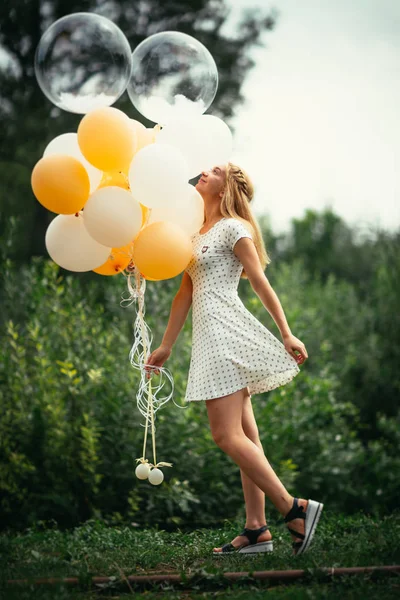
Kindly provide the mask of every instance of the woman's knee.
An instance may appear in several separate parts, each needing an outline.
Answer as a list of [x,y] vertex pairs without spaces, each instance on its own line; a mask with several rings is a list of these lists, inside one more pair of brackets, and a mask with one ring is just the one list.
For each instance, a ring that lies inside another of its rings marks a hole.
[[241,424],[243,401],[243,396],[240,390],[234,393],[221,398],[208,400],[206,404],[209,418],[211,433],[214,440],[217,445],[224,448],[231,443],[231,439],[238,435],[243,435],[242,425]]
[[212,436],[214,441],[216,445],[220,447],[221,449],[226,450],[235,443],[234,441],[236,437],[235,433],[226,430],[226,429],[222,427],[212,431]]

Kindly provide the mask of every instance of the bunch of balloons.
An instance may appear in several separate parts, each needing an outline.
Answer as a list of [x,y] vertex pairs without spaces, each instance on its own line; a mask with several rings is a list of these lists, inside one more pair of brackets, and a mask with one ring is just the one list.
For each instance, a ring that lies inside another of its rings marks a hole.
[[[76,272],[93,271],[102,275],[125,274],[130,297],[123,300],[138,305],[134,328],[135,338],[129,357],[132,366],[140,371],[141,378],[136,397],[138,408],[146,422],[142,457],[137,459],[136,476],[158,486],[165,478],[159,467],[173,465],[166,462],[156,462],[155,412],[173,396],[173,379],[165,367],[156,367],[162,381],[154,390],[145,370],[146,360],[151,350],[152,337],[144,318],[146,280],[158,281],[174,277],[184,271],[192,257],[191,236],[199,230],[204,220],[204,201],[189,181],[214,165],[228,162],[232,151],[232,135],[227,125],[218,117],[204,114],[214,99],[218,84],[217,66],[209,51],[194,37],[175,31],[166,31],[149,36],[132,51],[124,34],[113,22],[97,14],[81,12],[66,16],[53,23],[42,36],[35,55],[35,73],[42,91],[60,109],[83,115],[76,132],[67,132],[50,141],[33,170],[31,180],[34,195],[41,204],[57,215],[50,223],[45,236],[46,248],[52,260],[65,269]],[[126,90],[136,109],[156,125],[149,129],[122,111],[111,106]],[[153,448],[153,464],[145,458],[147,435],[150,426]],[[164,385],[164,376],[171,382],[172,391],[167,397],[157,397]]]
[[[33,169],[31,183],[36,199],[57,215],[47,229],[45,241],[48,254],[59,266],[72,271],[94,271],[102,275],[115,275],[133,263],[144,278],[155,281],[174,277],[184,271],[192,256],[191,235],[198,231],[204,220],[204,201],[189,181],[214,164],[228,162],[232,149],[232,135],[227,125],[219,117],[203,114],[215,98],[218,82],[218,72],[213,57],[199,41],[188,35],[173,30],[149,36],[132,52],[124,34],[112,21],[94,13],[75,13],[57,20],[43,35],[36,50],[35,71],[40,87],[49,99],[60,108],[83,115],[76,133],[68,132],[52,140]],[[148,128],[111,105],[126,91],[137,110],[157,124],[154,128]]]

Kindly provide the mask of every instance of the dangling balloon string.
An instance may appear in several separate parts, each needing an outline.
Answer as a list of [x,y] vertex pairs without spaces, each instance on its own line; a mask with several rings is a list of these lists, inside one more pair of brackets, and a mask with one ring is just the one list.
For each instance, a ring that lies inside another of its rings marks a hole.
[[[148,415],[150,409],[151,423],[152,440],[153,458],[153,467],[156,468],[159,466],[171,466],[172,468],[172,463],[157,463],[156,456],[155,422],[155,415],[153,401],[152,386],[151,377],[149,383],[149,395],[150,399],[148,402],[146,420],[145,437],[143,449],[143,459],[145,459],[145,448],[147,439],[148,423]],[[139,316],[142,335],[143,344],[144,356],[147,356],[146,338],[144,325],[143,302],[139,302]],[[136,273],[136,280],[140,282],[140,274]]]
[[[145,311],[144,297],[145,295],[146,279],[141,280],[140,274],[132,262],[127,268],[128,274],[123,273],[127,280],[127,284],[129,292],[129,298],[122,297],[121,306],[129,306],[138,300],[140,310],[134,324],[134,342],[129,355],[132,366],[143,372],[143,366],[147,358],[147,352],[139,353],[139,346],[146,346],[146,350],[151,347],[153,337],[150,329],[143,318]],[[154,400],[155,412],[164,404],[172,398],[175,405],[179,408],[188,408],[188,405],[182,406],[176,403],[174,397],[174,381],[169,371],[164,367],[155,367],[149,364],[147,368],[159,371],[160,377],[160,384],[156,390]],[[142,379],[139,392],[137,396],[138,406],[141,413],[147,419],[147,403],[140,397],[147,392]],[[172,389],[171,393],[166,397],[158,399],[156,394],[164,387],[163,376],[169,379]],[[135,274],[136,286],[133,287],[131,280],[132,274]],[[138,360],[135,359],[137,354]],[[148,340],[147,345],[145,340]]]
[[[156,446],[155,435],[154,418],[153,401],[151,400],[149,404],[151,412],[151,427],[152,437],[153,459],[153,466],[155,467],[157,463],[156,458]],[[150,395],[152,399],[152,394],[151,377],[149,381]]]
[[[172,467],[172,463],[162,462],[157,463],[155,429],[155,423],[156,411],[172,397],[175,405],[181,408],[187,408],[187,406],[179,406],[175,401],[173,397],[174,385],[172,378],[166,368],[149,365],[150,368],[159,372],[163,375],[167,376],[171,383],[172,390],[169,396],[162,398],[157,398],[157,394],[165,384],[163,383],[155,387],[153,392],[153,382],[150,380],[146,386],[144,376],[145,372],[144,367],[151,346],[152,338],[152,333],[145,321],[144,317],[145,313],[145,305],[144,300],[145,296],[146,280],[132,262],[127,268],[128,275],[126,275],[129,298],[123,298],[121,305],[130,305],[138,300],[137,315],[134,325],[135,339],[129,355],[130,361],[133,367],[139,369],[142,375],[139,388],[137,395],[137,404],[140,412],[145,418],[145,427],[143,449],[143,453],[141,458],[137,459],[137,462],[146,463],[153,467],[166,466]],[[150,463],[145,457],[149,425],[151,428],[152,436],[153,458],[154,464]],[[133,284],[133,275],[135,278],[135,287]],[[144,352],[140,352],[140,346]]]
[[[144,437],[143,450],[142,454],[142,458],[145,459],[146,447],[147,440],[148,426],[148,417],[150,405],[148,403],[148,410],[146,418],[146,423]],[[150,385],[151,385],[151,380],[149,381]]]
[[[132,305],[137,299],[144,300],[144,296],[145,286],[142,285],[143,289],[134,288],[132,285],[131,280],[132,271],[136,270],[134,266],[131,262],[126,269],[128,273],[126,274],[122,271],[121,271],[127,280],[127,284],[128,292],[129,293],[128,297],[120,296],[123,298],[120,302],[120,307],[128,307]],[[145,279],[142,280],[145,282]]]
[[[145,450],[146,446],[149,417],[149,410],[151,413],[151,421],[152,435],[153,445],[154,465],[156,464],[155,455],[155,447],[154,428],[153,405],[151,378],[150,377],[149,384],[149,389],[150,401],[148,401],[146,420],[145,436],[144,440],[143,451],[143,458],[145,458]],[[139,315],[141,331],[141,334],[143,342],[143,346],[144,356],[147,356],[146,337],[144,329],[144,320],[143,315],[142,308],[144,301],[144,292],[143,296],[139,298]],[[138,285],[138,276],[139,278],[139,287],[140,285],[140,274],[135,273],[136,278],[136,282]],[[128,286],[131,281],[128,280]]]

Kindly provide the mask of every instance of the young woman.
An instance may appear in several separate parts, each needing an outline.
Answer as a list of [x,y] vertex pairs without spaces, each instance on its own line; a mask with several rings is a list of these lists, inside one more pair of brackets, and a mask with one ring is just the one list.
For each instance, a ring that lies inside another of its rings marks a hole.
[[[173,300],[170,317],[161,345],[149,355],[145,371],[155,370],[167,360],[193,302],[193,325],[192,352],[185,401],[205,400],[213,439],[220,448],[229,455],[240,468],[246,511],[245,529],[231,541],[213,550],[213,555],[220,556],[235,553],[245,554],[272,551],[272,537],[265,520],[265,494],[283,516],[291,535],[294,555],[302,554],[308,549],[323,507],[322,503],[291,496],[277,476],[264,454],[251,404],[251,394],[265,392],[288,383],[300,372],[299,366],[309,357],[304,344],[292,334],[277,296],[265,275],[264,269],[271,261],[265,249],[260,229],[251,211],[250,204],[253,197],[253,187],[247,173],[230,163],[203,172],[196,186],[204,201],[205,220],[200,231],[192,236],[193,256],[184,273],[179,291]],[[282,337],[282,343],[245,308],[237,293],[238,284],[241,277],[249,279],[253,289],[278,326]]]

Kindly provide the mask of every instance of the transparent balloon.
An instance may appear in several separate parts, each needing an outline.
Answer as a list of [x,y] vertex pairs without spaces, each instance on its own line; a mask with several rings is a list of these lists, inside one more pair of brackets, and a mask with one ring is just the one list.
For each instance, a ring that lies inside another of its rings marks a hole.
[[177,31],[168,31],[151,35],[139,44],[132,54],[132,74],[127,90],[132,103],[140,113],[149,119],[157,123],[164,124],[178,114],[190,116],[203,114],[211,104],[215,96],[218,85],[218,73],[216,64],[211,54],[204,45],[192,36]]
[[72,113],[85,114],[92,109],[112,105],[122,94],[126,88],[131,75],[132,59],[131,49],[127,39],[119,27],[107,18],[91,13],[79,12],[63,17],[52,24],[41,37],[35,56],[35,74],[40,87],[45,95],[57,106]]

